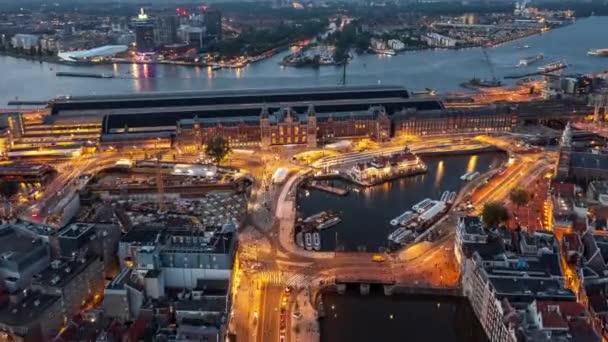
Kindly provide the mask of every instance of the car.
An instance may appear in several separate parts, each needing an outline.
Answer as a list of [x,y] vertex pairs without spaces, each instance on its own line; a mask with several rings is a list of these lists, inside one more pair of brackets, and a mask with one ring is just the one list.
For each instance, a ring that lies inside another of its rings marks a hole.
[[373,255],[372,257],[372,261],[377,262],[383,262],[387,259],[381,255]]

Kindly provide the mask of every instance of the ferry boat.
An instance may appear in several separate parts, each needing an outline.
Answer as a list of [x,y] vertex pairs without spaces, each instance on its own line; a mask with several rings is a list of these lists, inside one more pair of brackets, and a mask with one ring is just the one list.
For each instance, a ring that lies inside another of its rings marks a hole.
[[437,218],[439,214],[443,213],[447,208],[446,203],[441,201],[434,201],[432,206],[426,211],[419,216],[418,219],[421,224],[425,225],[429,224]]
[[427,198],[422,201],[414,205],[412,208],[414,211],[418,211],[418,210],[420,207],[425,205],[431,202],[432,200],[429,198]]
[[456,192],[452,191],[448,197],[447,203],[450,204],[452,204],[455,200],[457,195]]
[[448,197],[450,194],[450,192],[448,191],[444,191],[441,197],[440,196],[440,201],[447,202]]
[[318,213],[310,216],[303,220],[304,223],[311,223],[317,220],[322,218],[328,214],[324,211],[322,211]]
[[425,212],[431,208],[432,208],[435,203],[435,201],[429,201],[428,203],[424,205],[419,207],[416,211],[417,213],[421,214]]
[[318,232],[314,232],[313,234],[312,232],[313,246],[314,250],[319,251],[321,247],[320,235]]
[[590,49],[587,53],[587,55],[591,56],[608,57],[608,48],[603,48],[601,49]]
[[323,222],[316,226],[317,229],[320,230],[326,229],[338,224],[341,222],[341,218],[337,216],[335,216]]
[[563,62],[555,62],[539,67],[538,68],[539,72],[543,73],[547,73],[563,69],[567,67],[567,64]]
[[521,67],[523,67],[528,66],[534,63],[543,59],[544,59],[544,55],[543,54],[539,54],[535,56],[531,56],[520,59],[518,66]]
[[480,173],[476,171],[477,172],[474,172],[468,175],[466,178],[467,181],[471,181],[472,180],[476,177],[480,175]]
[[461,180],[465,180],[474,172],[468,172],[464,174],[460,177]]
[[403,222],[410,219],[414,214],[412,211],[405,211],[405,212],[395,218],[390,221],[390,224],[393,226],[401,225],[402,223]]
[[396,244],[400,244],[400,245],[411,241],[413,237],[413,231],[401,227],[399,228],[398,228],[389,235],[388,238],[389,241]]
[[305,240],[305,247],[307,250],[311,250],[312,248],[312,234],[310,233],[306,233],[304,234]]

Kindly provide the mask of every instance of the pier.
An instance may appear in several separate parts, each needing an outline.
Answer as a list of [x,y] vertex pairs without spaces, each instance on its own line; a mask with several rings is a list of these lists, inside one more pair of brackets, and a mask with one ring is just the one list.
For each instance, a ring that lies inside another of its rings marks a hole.
[[312,181],[309,185],[309,187],[318,190],[326,192],[340,196],[344,196],[348,194],[348,190],[341,188],[328,185]]

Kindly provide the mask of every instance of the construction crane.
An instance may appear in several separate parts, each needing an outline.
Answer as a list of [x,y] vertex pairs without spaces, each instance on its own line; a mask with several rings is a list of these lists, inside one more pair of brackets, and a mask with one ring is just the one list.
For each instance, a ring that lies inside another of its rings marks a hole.
[[497,79],[494,66],[487,51],[487,48],[483,47],[482,50],[486,64],[487,64],[490,71],[492,77],[492,81],[498,81],[498,79]]

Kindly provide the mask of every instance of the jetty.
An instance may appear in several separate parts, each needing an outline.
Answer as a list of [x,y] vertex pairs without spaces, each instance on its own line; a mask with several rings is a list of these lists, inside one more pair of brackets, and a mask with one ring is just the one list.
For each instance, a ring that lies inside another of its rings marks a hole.
[[345,189],[341,188],[332,186],[327,184],[320,183],[315,181],[314,181],[310,183],[309,187],[322,191],[323,191],[340,196],[344,196],[349,193],[347,189]]

